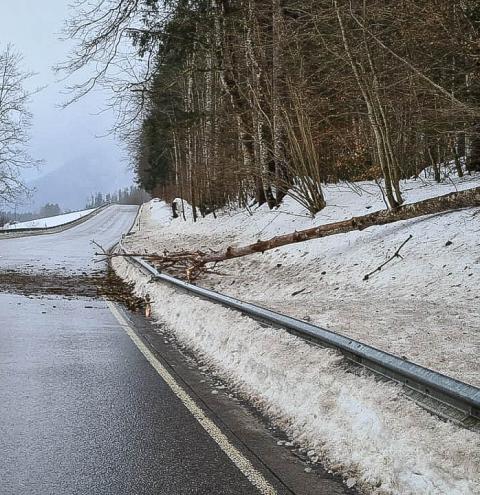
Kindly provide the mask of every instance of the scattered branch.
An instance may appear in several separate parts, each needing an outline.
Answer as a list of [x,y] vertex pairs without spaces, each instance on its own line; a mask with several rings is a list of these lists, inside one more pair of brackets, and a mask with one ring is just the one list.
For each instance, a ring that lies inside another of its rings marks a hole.
[[390,258],[380,265],[374,270],[365,275],[363,279],[364,281],[368,280],[371,276],[377,272],[381,271],[382,268],[394,259],[397,258],[403,259],[404,258],[400,255],[400,251],[406,243],[412,239],[412,234],[410,234],[408,238],[402,243],[396,251]]

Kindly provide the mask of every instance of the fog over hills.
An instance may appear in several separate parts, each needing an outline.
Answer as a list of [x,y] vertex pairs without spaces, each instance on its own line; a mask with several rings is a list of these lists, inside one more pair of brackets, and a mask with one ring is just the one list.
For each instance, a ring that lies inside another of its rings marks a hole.
[[117,166],[112,166],[111,159],[97,152],[91,155],[85,154],[69,161],[65,165],[38,178],[29,183],[29,187],[34,190],[31,197],[18,208],[19,211],[35,211],[48,202],[53,203],[58,203],[62,210],[74,210],[83,208],[92,193],[99,192],[108,193],[133,184],[133,175],[127,168],[125,163],[119,162]]
[[72,2],[61,0],[50,0],[43,2],[28,0],[0,1],[1,8],[0,23],[0,48],[12,43],[15,52],[19,52],[24,57],[19,69],[35,74],[25,83],[25,87],[32,95],[27,108],[32,115],[32,125],[29,130],[30,140],[28,148],[29,153],[34,159],[43,161],[40,171],[27,169],[20,171],[22,179],[31,187],[36,187],[37,191],[29,201],[20,200],[13,204],[0,204],[0,210],[23,212],[37,210],[47,202],[58,203],[64,209],[83,208],[89,195],[94,191],[108,192],[130,184],[130,174],[125,172],[125,163],[120,161],[124,155],[121,144],[109,133],[116,122],[116,112],[105,104],[111,94],[104,88],[96,88],[78,102],[67,107],[63,105],[69,98],[68,87],[84,82],[94,75],[95,68],[86,69],[65,81],[65,75],[54,72],[52,68],[67,61],[74,44],[61,35],[64,24],[70,15],[69,6]]

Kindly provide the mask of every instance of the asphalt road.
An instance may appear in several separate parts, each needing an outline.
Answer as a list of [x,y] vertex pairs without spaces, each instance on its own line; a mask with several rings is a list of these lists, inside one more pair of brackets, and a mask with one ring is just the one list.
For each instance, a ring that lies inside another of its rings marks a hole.
[[60,233],[43,235],[38,236],[3,239],[0,232],[0,270],[14,269],[23,272],[55,271],[66,274],[72,274],[82,272],[89,272],[99,268],[94,253],[100,249],[91,242],[95,241],[106,249],[114,245],[122,234],[128,231],[136,214],[137,206],[115,205],[104,210],[84,223]]
[[[133,343],[103,300],[78,297],[29,296],[2,292],[0,296],[0,489],[1,495],[42,494],[246,494],[260,493],[199,423]],[[108,248],[130,227],[136,212],[133,207],[111,207],[88,222],[58,234],[0,240],[0,271],[16,270],[32,274],[59,271],[66,276],[99,269],[93,261],[94,247],[90,244],[91,238]]]
[[212,394],[215,377],[204,374],[190,357],[163,339],[161,331],[148,320],[98,296],[97,287],[116,287],[114,279],[104,277],[106,264],[93,255],[98,249],[91,240],[108,249],[132,226],[137,209],[130,206],[112,206],[82,224],[59,233],[8,239],[0,237],[0,495],[121,495],[200,494],[208,495],[249,494],[346,495],[354,492],[320,467],[311,465],[301,451],[293,452],[284,447],[274,429],[247,404],[234,398],[229,392]]
[[35,494],[210,494],[258,493],[247,479],[219,448],[136,348],[103,303],[84,300],[68,300],[60,298],[32,299],[20,296],[0,295],[0,305],[2,313],[0,364],[0,493],[4,495]]

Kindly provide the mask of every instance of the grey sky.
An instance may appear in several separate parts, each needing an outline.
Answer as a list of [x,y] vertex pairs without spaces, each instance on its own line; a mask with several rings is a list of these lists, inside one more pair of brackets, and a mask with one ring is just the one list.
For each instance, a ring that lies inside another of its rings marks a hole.
[[96,138],[106,134],[114,121],[111,111],[99,114],[103,107],[106,95],[99,92],[92,93],[79,103],[65,109],[56,107],[66,98],[62,93],[68,83],[58,81],[59,77],[53,73],[52,66],[64,61],[72,45],[59,39],[64,20],[67,16],[69,0],[0,0],[0,48],[10,42],[24,57],[24,69],[37,73],[30,83],[32,87],[48,86],[35,96],[30,107],[34,117],[32,132],[31,152],[34,157],[46,161],[41,172],[28,172],[29,179],[46,173],[65,164],[87,156],[101,157],[116,176],[119,184],[128,182],[129,174],[125,173],[126,164],[123,158],[121,147],[112,137]]

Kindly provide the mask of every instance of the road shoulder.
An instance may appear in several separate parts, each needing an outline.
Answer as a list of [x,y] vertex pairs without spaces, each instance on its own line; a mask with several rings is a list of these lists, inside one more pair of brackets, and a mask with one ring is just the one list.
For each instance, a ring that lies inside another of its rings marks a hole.
[[160,328],[139,314],[133,313],[116,304],[115,308],[128,323],[138,337],[161,364],[187,392],[220,429],[229,437],[234,445],[240,448],[256,468],[274,479],[274,485],[282,485],[288,492],[306,495],[344,495],[357,493],[352,489],[347,488],[340,478],[329,473],[319,465],[309,463],[306,453],[298,451],[293,445],[289,446],[285,435],[271,424],[253,408],[238,397],[214,376],[207,374],[191,353],[179,347],[170,334],[164,334]]

